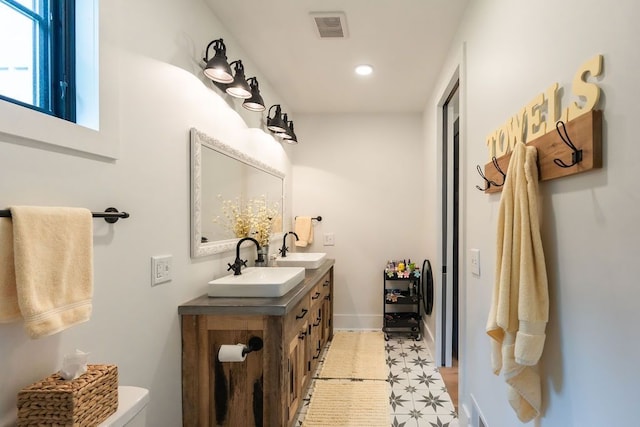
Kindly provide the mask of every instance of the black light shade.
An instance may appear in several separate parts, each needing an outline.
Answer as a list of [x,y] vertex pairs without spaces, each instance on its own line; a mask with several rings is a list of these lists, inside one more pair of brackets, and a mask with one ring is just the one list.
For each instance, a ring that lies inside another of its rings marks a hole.
[[236,60],[230,64],[235,66],[235,75],[232,83],[230,83],[226,89],[226,92],[233,97],[247,99],[251,97],[251,88],[247,82],[244,72],[244,68],[241,60]]
[[251,89],[251,97],[247,99],[243,102],[243,107],[249,110],[258,112],[266,110],[262,96],[261,96],[257,79],[254,77],[252,77],[247,80]]
[[[229,84],[234,81],[231,68],[227,60],[226,53],[226,47],[223,42],[223,39],[218,39],[209,43],[205,53],[206,57],[202,59],[206,62],[204,73],[209,79],[219,83]],[[212,59],[209,59],[209,51],[211,46],[214,46],[215,54]]]
[[[267,127],[270,131],[278,133],[286,133],[288,128],[287,124],[282,118],[282,113],[280,104],[275,104],[270,107],[267,118]],[[277,107],[273,117],[268,117],[274,107]]]
[[287,134],[287,138],[283,137],[283,141],[288,143],[291,144],[297,144],[298,142],[297,137],[294,131],[294,126],[293,121],[289,121],[288,124],[289,131]]
[[292,137],[290,133],[290,129],[288,125],[289,121],[288,120],[288,114],[284,113],[282,119],[283,117],[283,122],[286,124],[284,132],[276,132],[276,136],[280,137],[283,139],[289,139]]

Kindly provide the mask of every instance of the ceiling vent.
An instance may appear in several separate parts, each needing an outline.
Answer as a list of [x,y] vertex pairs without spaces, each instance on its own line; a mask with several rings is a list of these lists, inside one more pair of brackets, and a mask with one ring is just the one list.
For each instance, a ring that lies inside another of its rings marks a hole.
[[342,12],[312,12],[311,14],[317,33],[320,38],[346,38],[348,35],[346,23],[346,15]]

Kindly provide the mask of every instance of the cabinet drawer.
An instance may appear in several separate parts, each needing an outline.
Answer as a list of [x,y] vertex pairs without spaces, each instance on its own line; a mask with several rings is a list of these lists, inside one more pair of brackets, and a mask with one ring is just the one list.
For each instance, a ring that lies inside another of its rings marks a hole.
[[285,323],[285,332],[289,337],[291,333],[298,333],[301,329],[304,324],[310,317],[310,299],[307,293],[301,300],[290,312],[286,314]]
[[327,299],[331,292],[331,279],[330,272],[324,275],[312,289],[309,294],[310,302],[312,309],[314,309],[321,304],[323,300]]
[[314,307],[321,303],[322,300],[324,295],[325,295],[323,291],[322,285],[321,281],[313,287],[309,294],[309,298],[311,306]]
[[317,287],[318,286],[321,293],[321,299],[325,299],[323,298],[331,293],[332,284],[332,281],[331,272],[327,272],[318,283]]

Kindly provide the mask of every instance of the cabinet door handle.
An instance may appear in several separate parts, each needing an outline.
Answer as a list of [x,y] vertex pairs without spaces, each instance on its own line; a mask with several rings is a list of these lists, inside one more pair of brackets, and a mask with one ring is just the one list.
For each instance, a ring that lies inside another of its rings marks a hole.
[[302,309],[302,310],[301,314],[296,316],[296,319],[301,319],[305,317],[308,311],[307,309]]
[[321,294],[320,292],[317,292],[314,294],[315,295],[310,298],[313,300],[315,300],[319,298]]
[[330,300],[331,298],[330,294],[328,295],[326,295],[324,299],[326,300]]
[[304,340],[307,334],[306,331],[302,331],[302,333],[301,331],[298,337],[300,340]]
[[316,355],[314,356],[313,357],[314,360],[319,358],[320,357],[321,349],[319,348],[318,347]]
[[314,324],[313,322],[313,326],[315,327],[319,326],[321,322],[321,318],[319,316]]
[[328,280],[327,280],[323,283],[323,287],[326,287],[330,285],[330,281]]

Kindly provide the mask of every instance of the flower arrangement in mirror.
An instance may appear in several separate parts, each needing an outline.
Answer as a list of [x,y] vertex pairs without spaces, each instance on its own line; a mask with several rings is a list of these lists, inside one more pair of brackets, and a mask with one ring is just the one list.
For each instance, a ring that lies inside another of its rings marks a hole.
[[[281,221],[277,203],[269,204],[265,195],[261,197],[249,200],[244,203],[239,196],[232,200],[222,200],[221,204],[222,216],[214,217],[212,222],[219,223],[234,234],[235,238],[251,237],[255,238],[261,246],[267,246],[272,232],[277,231],[278,225]],[[221,195],[217,195],[219,199],[222,199]]]
[[248,201],[249,214],[251,225],[251,236],[255,238],[261,246],[265,246],[269,245],[270,236],[279,217],[278,204],[276,203],[269,205],[265,196]]
[[[222,200],[221,205],[222,217],[220,216],[215,217],[212,221],[215,223],[219,223],[233,234],[237,238],[248,237],[251,230],[251,225],[250,210],[248,205],[243,205],[239,197],[237,197],[233,200]],[[218,195],[218,199],[222,199],[222,195]]]

